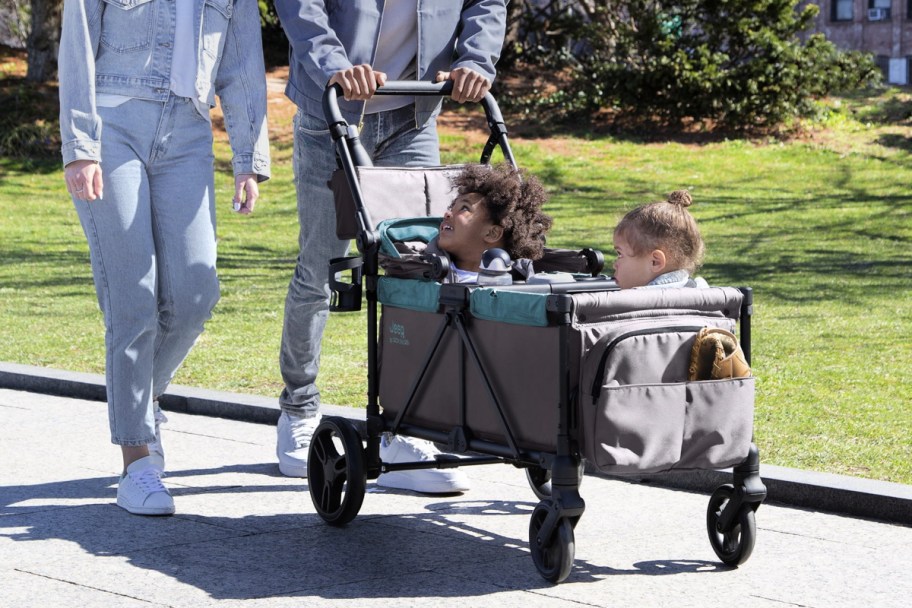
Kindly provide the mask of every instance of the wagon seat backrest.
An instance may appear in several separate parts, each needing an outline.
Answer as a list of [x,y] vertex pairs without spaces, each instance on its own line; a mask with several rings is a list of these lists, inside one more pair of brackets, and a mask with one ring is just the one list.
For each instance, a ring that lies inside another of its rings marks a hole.
[[[428,168],[392,167],[358,167],[357,171],[365,207],[368,211],[374,228],[382,221],[387,219],[435,216],[442,216],[455,198],[455,192],[450,179],[462,169],[461,164]],[[356,206],[342,171],[336,171],[330,184],[335,196],[337,219],[337,236],[341,239],[356,238],[358,230],[355,212]]]

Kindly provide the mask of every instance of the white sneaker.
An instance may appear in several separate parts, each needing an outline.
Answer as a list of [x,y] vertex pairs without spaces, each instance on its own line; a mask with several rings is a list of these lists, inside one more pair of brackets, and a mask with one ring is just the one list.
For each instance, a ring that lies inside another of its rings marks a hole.
[[155,429],[155,441],[147,445],[151,456],[155,455],[160,459],[161,463],[162,471],[164,471],[165,465],[165,456],[161,439],[160,425],[168,422],[168,419],[164,413],[160,408],[157,401],[153,402]]
[[117,498],[117,505],[133,514],[144,515],[171,515],[176,511],[172,497],[161,481],[162,468],[160,460],[155,456],[150,455],[131,463],[127,468],[126,474],[122,476],[118,485]]
[[282,410],[277,427],[277,446],[276,450],[280,472],[285,476],[307,478],[307,461],[312,434],[320,423],[321,415],[305,418],[290,414]]
[[[385,487],[409,490],[429,494],[444,494],[462,492],[469,490],[470,484],[465,474],[456,468],[448,469],[420,469],[396,471],[381,474],[377,480],[377,485]],[[381,441],[380,452],[381,461],[385,463],[399,463],[425,461],[433,461],[440,452],[429,441],[384,433]]]

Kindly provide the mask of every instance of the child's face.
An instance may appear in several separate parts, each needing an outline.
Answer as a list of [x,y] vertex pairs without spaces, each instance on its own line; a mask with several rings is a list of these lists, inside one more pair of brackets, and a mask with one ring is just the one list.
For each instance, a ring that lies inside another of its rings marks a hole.
[[483,252],[491,246],[490,234],[494,226],[489,218],[483,197],[476,193],[467,193],[456,198],[444,215],[444,220],[440,223],[438,242],[441,248],[451,256],[459,268],[470,271],[476,270]]
[[650,253],[644,253],[640,255],[635,255],[633,249],[622,235],[614,235],[614,245],[617,257],[614,263],[614,277],[619,286],[623,289],[647,285],[658,273],[655,268],[653,257]]

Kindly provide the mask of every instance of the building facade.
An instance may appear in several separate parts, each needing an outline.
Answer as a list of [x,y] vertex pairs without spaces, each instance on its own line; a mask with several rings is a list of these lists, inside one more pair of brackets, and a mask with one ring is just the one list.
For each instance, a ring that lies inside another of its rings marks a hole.
[[846,50],[858,50],[872,53],[884,73],[886,81],[893,84],[910,85],[910,64],[912,60],[912,0],[818,0],[810,2],[819,6],[820,10],[811,31],[822,33],[839,48]]

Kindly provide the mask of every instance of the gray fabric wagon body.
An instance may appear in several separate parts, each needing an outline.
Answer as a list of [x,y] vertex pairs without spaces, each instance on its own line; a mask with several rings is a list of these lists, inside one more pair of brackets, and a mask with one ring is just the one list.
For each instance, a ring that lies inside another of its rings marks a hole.
[[[691,347],[701,327],[717,327],[735,332],[743,295],[735,288],[602,290],[560,294],[482,287],[444,286],[466,290],[465,330],[483,368],[475,366],[455,326],[448,324],[440,296],[442,285],[429,281],[382,277],[377,291],[381,305],[379,393],[383,416],[392,422],[406,408],[402,423],[447,433],[459,428],[470,437],[504,445],[511,433],[521,451],[555,453],[562,373],[567,373],[567,401],[573,409],[571,434],[576,437],[582,456],[604,473],[621,474],[729,467],[747,457],[752,434],[754,378],[688,382]],[[444,335],[433,357],[427,357],[440,330]],[[554,298],[563,298],[560,308],[570,314],[554,315]],[[501,405],[502,415],[495,406],[487,386]],[[409,405],[409,392],[423,373]]]

